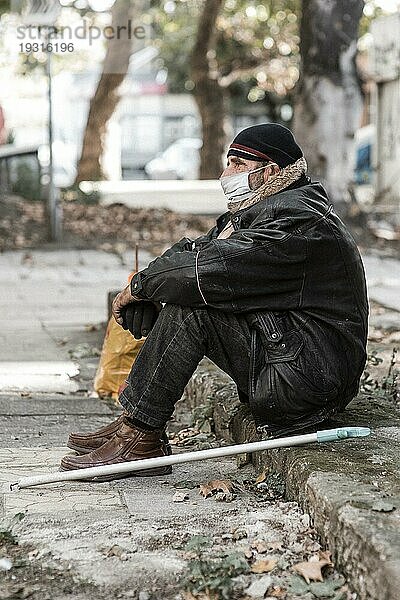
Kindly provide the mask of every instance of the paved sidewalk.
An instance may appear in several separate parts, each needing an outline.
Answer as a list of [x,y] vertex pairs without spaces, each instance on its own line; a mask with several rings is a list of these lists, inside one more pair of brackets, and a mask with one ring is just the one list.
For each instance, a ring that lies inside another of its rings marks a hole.
[[383,258],[378,255],[369,254],[363,257],[368,283],[368,290],[370,299],[375,301],[390,309],[396,311],[400,311],[400,261],[392,258]]
[[[25,389],[40,392],[76,392],[80,385],[70,378],[77,374],[77,369],[68,352],[73,348],[73,344],[81,341],[85,326],[105,322],[107,315],[107,290],[123,288],[134,263],[133,252],[123,256],[124,265],[118,255],[92,250],[7,252],[0,255],[0,390],[9,391]],[[141,252],[139,268],[144,268],[152,257],[146,252]]]

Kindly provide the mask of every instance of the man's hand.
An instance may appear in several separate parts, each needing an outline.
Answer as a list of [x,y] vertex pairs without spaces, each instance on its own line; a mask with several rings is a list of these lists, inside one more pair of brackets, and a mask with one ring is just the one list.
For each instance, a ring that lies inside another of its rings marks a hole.
[[128,329],[137,340],[147,336],[150,332],[158,317],[159,313],[162,308],[162,304],[158,302],[154,302],[149,300],[142,300],[142,301],[129,304],[128,306],[122,308],[122,313],[124,321],[123,326],[124,329]]
[[115,298],[112,305],[112,313],[117,323],[121,326],[123,326],[123,316],[121,312],[123,308],[130,304],[141,300],[141,299],[131,295],[130,284],[125,289],[120,292]]

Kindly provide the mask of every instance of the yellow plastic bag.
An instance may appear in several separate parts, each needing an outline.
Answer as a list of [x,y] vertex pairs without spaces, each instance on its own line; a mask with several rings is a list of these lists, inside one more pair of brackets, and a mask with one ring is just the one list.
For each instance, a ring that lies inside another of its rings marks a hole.
[[98,367],[94,381],[94,390],[98,393],[100,397],[111,397],[117,401],[120,387],[123,385],[140,350],[145,340],[144,338],[137,340],[131,335],[129,331],[125,330],[111,317],[108,324]]

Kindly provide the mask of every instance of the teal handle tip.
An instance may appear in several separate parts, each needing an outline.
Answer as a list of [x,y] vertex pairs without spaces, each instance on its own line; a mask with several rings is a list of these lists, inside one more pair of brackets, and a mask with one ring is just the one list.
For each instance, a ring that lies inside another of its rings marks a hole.
[[323,442],[332,441],[350,438],[363,437],[369,436],[371,432],[370,428],[366,427],[344,427],[340,428],[326,430],[322,430],[317,432],[317,442]]

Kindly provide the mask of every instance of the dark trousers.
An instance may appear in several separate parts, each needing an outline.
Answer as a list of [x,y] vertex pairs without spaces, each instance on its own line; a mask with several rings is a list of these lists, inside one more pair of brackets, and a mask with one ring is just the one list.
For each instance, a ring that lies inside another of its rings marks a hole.
[[251,333],[246,318],[242,315],[223,312],[213,308],[194,308],[167,303],[162,309],[154,326],[145,341],[133,365],[127,380],[128,385],[120,395],[119,401],[131,416],[153,427],[162,428],[172,416],[175,404],[182,396],[185,387],[201,359],[206,356],[225,372],[232,377],[241,393],[242,400],[248,394]]

